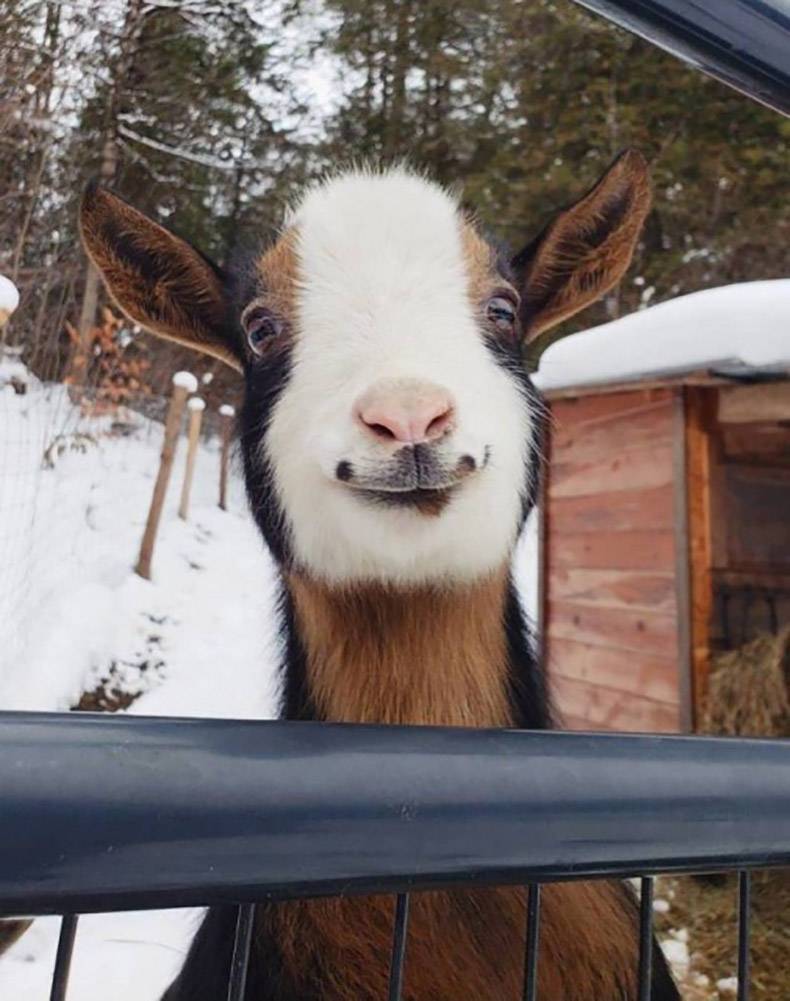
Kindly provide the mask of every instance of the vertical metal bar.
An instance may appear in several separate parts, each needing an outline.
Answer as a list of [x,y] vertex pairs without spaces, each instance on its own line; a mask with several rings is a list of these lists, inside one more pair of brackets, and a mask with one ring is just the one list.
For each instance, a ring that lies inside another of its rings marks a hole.
[[645,875],[641,880],[639,934],[638,1001],[651,1001],[652,972],[653,928],[652,929],[654,887],[653,878]]
[[230,976],[227,995],[228,1001],[243,1001],[245,995],[248,967],[255,913],[255,904],[250,904],[239,905]]
[[523,997],[524,1001],[536,1001],[537,992],[538,955],[540,920],[540,884],[535,883],[528,885],[526,942],[525,953],[524,982]]
[[739,874],[738,923],[738,978],[737,1001],[748,1001],[750,986],[750,951],[751,887],[750,871],[742,870]]
[[401,997],[409,912],[409,895],[402,893],[397,895],[391,959],[391,964],[388,995],[389,1001],[400,1001]]
[[50,995],[50,1001],[65,1001],[78,920],[78,915],[68,914],[62,917]]

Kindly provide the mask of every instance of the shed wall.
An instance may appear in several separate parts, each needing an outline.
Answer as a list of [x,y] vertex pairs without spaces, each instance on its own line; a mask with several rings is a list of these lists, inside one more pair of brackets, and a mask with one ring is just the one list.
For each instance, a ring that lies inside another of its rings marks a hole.
[[666,388],[599,395],[551,402],[553,425],[548,478],[544,498],[544,650],[555,704],[567,728],[667,732],[681,730],[675,512],[678,501],[674,484],[677,459],[678,391]]

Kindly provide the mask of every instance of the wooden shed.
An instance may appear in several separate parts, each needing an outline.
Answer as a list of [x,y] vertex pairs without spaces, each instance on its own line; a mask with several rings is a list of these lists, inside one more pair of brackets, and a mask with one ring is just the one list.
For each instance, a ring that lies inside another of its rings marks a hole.
[[714,653],[739,646],[757,633],[790,626],[790,280],[727,287],[684,297],[556,343],[546,352],[537,378],[550,402],[552,422],[547,448],[549,463],[539,515],[539,632],[555,702],[568,728],[669,732],[693,730]]

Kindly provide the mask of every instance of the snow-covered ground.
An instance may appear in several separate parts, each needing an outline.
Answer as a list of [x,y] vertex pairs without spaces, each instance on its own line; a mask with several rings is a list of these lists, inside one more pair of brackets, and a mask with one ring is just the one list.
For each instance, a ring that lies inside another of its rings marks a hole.
[[[0,387],[0,709],[65,710],[109,676],[109,687],[140,695],[127,712],[155,715],[270,717],[276,704],[273,567],[246,509],[241,482],[234,476],[227,513],[217,507],[219,452],[212,442],[202,445],[197,460],[189,522],[182,522],[176,514],[185,458],[185,439],[181,440],[154,557],[152,582],[144,581],[132,572],[147,512],[162,439],[162,425],[128,413],[129,428],[111,430],[111,420],[82,418],[62,387],[43,387],[33,382],[24,396]],[[156,1001],[180,963],[199,915],[195,910],[90,916],[80,920],[68,1001]],[[41,919],[0,959],[0,999],[47,999],[59,923],[57,919]]]

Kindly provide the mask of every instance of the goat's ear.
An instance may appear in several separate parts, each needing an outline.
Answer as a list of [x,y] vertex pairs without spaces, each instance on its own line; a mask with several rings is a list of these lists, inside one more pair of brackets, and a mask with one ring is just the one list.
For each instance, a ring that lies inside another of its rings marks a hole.
[[597,300],[615,285],[627,270],[651,201],[648,168],[643,156],[635,150],[625,150],[614,162],[593,188],[578,201],[558,214],[536,239],[515,256],[511,262],[521,291],[521,317],[526,343],[534,341],[539,335]]
[[233,340],[221,270],[189,244],[150,219],[107,190],[91,184],[85,192],[80,209],[80,230],[86,251],[99,271],[111,296],[126,315],[154,333],[219,358],[238,370],[242,369],[238,350]]

